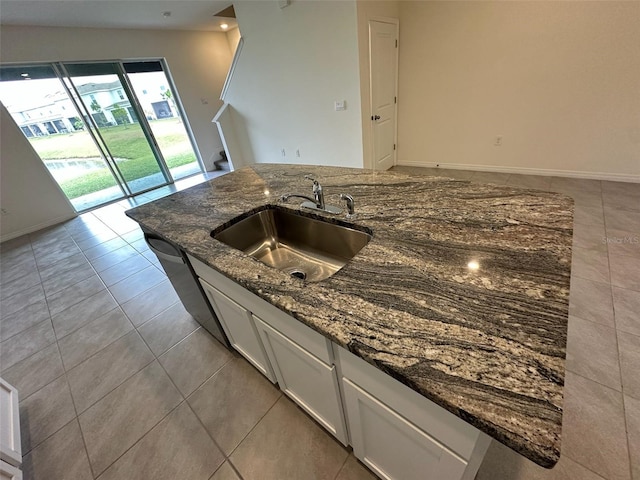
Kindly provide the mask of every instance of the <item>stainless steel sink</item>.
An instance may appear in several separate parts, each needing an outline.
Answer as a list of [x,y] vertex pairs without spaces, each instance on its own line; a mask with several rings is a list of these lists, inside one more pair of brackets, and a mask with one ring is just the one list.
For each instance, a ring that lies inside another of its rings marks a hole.
[[285,272],[295,277],[312,282],[325,279],[334,274],[353,258],[373,238],[370,233],[352,228],[348,226],[331,223],[299,214],[278,206],[266,206],[263,210],[232,220],[230,225],[214,230],[211,234],[214,238],[253,257],[267,265]]

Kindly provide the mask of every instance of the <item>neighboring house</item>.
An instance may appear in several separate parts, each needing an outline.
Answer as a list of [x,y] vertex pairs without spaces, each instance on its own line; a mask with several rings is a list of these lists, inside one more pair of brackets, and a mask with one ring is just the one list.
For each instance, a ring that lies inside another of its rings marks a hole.
[[[64,91],[48,94],[42,99],[32,102],[30,106],[20,105],[8,106],[8,110],[26,136],[33,137],[73,132],[84,128],[74,106]],[[121,85],[120,80],[106,83],[89,83],[77,86],[77,90],[93,119],[99,127],[103,127],[134,123],[137,121],[135,112]],[[178,115],[174,105],[166,95],[167,89],[166,85],[153,85],[154,93],[150,94],[148,89],[141,89],[142,95],[139,99],[147,120],[153,120],[174,117]]]
[[43,99],[37,101],[35,105],[16,105],[8,106],[9,111],[24,134],[29,137],[48,135],[60,133],[68,133],[76,130],[75,126],[80,120],[72,103],[63,92],[58,92],[46,95]]

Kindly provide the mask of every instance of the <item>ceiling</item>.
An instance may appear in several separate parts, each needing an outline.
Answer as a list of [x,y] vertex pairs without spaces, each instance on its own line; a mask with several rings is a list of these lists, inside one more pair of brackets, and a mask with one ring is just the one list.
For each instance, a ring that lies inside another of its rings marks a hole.
[[[214,15],[233,4],[230,0],[0,0],[0,25],[27,25],[67,27],[116,28],[188,30],[224,31],[219,25],[226,22],[231,30],[237,26],[235,18],[214,17]],[[164,13],[170,11],[170,16]]]

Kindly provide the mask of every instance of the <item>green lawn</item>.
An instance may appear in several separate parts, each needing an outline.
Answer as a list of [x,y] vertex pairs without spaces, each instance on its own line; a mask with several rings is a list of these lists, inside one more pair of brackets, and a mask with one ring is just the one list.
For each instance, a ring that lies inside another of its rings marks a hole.
[[[100,132],[113,157],[117,159],[117,164],[124,178],[130,181],[160,172],[159,167],[143,133],[138,123],[113,127],[101,128]],[[70,134],[62,134],[29,139],[33,146],[43,160],[54,160],[96,158],[100,156],[88,133],[77,132]],[[150,122],[169,169],[196,161],[191,145],[182,125],[175,118]],[[80,177],[64,181],[60,185],[68,198],[72,199],[116,185],[115,181],[107,168],[90,172]]]

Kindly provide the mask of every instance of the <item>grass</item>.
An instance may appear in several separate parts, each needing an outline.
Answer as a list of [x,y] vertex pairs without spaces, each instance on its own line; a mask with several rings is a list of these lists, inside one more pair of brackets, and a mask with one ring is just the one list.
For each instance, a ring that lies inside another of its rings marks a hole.
[[[152,151],[139,125],[134,124],[103,128],[99,131],[112,155],[116,159],[119,170],[127,181],[133,181],[159,172],[160,170]],[[57,160],[91,158],[99,158],[99,153],[87,132],[76,132],[71,134],[63,134],[29,139],[33,146],[43,160]],[[176,118],[150,122],[152,129],[169,169],[197,161],[182,125]],[[69,199],[72,199],[117,185],[106,165],[104,169],[93,171],[78,177],[60,182],[60,186]]]

